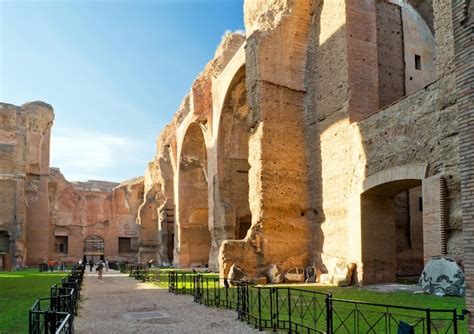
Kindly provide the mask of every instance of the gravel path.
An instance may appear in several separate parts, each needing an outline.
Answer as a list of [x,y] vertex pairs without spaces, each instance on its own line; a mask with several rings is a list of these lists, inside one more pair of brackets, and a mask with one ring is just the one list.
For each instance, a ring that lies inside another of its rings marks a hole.
[[[98,280],[94,272],[86,271],[81,296],[79,314],[75,319],[75,329],[76,333],[222,333],[254,333],[259,332],[243,322],[236,320],[237,315],[236,311],[211,308],[196,304],[189,295],[174,295],[149,283],[142,283],[117,271],[111,270],[105,273],[102,281]],[[150,314],[132,314],[135,312],[159,312],[163,317],[159,318]],[[138,320],[136,316],[145,317]]]

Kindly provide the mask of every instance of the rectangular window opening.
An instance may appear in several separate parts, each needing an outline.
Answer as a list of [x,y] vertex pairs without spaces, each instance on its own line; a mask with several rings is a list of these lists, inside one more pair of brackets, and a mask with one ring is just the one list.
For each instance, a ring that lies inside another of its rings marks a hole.
[[415,54],[415,69],[420,70],[422,69],[421,58],[421,56]]
[[66,236],[56,236],[55,239],[55,252],[58,254],[67,254],[68,252],[68,237]]
[[130,253],[131,251],[131,238],[124,237],[120,237],[118,238],[119,248],[119,253]]

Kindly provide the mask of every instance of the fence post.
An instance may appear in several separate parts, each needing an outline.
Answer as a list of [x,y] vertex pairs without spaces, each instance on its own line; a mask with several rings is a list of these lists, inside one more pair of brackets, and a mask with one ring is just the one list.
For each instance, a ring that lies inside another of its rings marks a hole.
[[430,308],[427,308],[426,311],[427,327],[427,334],[431,334],[431,317]]
[[250,300],[250,293],[251,287],[245,283],[244,284],[244,293],[245,297],[244,300],[245,306],[244,308],[247,315],[247,323],[250,324],[250,313],[251,309]]
[[275,322],[276,316],[276,312],[274,312],[274,303],[276,303],[275,298],[276,291],[277,291],[275,287],[271,287],[273,288],[270,288],[270,308],[271,324],[273,332],[276,332],[276,320]]
[[326,320],[327,324],[326,325],[327,329],[327,333],[332,333],[333,322],[333,318],[332,299],[332,294],[328,294],[326,297]]
[[458,332],[457,314],[457,310],[455,307],[453,310],[453,328],[454,334],[457,334]]
[[205,278],[203,277],[206,281],[206,300],[205,305],[208,306],[209,306],[209,280],[206,276]]
[[261,288],[259,287],[257,287],[258,297],[258,327],[260,332],[262,329],[261,320],[262,322],[262,317],[261,312],[262,314],[261,305]]
[[220,307],[220,282],[219,278],[215,278],[213,279],[214,283],[214,291],[216,307]]
[[289,286],[287,289],[288,307],[288,317],[289,329],[289,333],[292,333],[291,315],[291,294]]
[[237,285],[237,305],[238,319],[241,320],[241,289],[240,285]]
[[226,309],[229,309],[229,299],[228,290],[229,288],[227,284],[224,284],[225,291],[226,305]]

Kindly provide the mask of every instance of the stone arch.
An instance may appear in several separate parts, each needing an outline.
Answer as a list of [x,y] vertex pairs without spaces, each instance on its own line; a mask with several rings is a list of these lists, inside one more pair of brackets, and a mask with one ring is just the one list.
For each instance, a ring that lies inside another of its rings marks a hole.
[[179,264],[182,266],[193,266],[208,265],[211,242],[208,220],[208,191],[207,168],[207,151],[204,136],[199,123],[191,123],[187,129],[184,135],[182,144],[178,169],[179,176],[178,193],[178,202],[179,207],[177,211],[179,215],[178,237],[179,251]]
[[363,191],[361,195],[361,240],[363,275],[362,280],[364,284],[388,282],[395,282],[398,277],[415,276],[420,275],[423,268],[424,225],[423,227],[422,183],[426,176],[427,164],[417,164],[390,168],[370,176],[363,182]]
[[214,226],[216,234],[216,239],[243,239],[251,225],[251,215],[249,205],[249,190],[248,173],[250,166],[248,162],[248,144],[250,135],[249,116],[249,110],[247,102],[247,93],[245,79],[245,66],[242,66],[235,74],[229,85],[223,104],[217,131],[217,192],[214,216]]
[[103,238],[97,235],[89,235],[84,239],[83,244],[83,256],[87,258],[94,259],[94,257],[103,257],[105,254],[105,243]]

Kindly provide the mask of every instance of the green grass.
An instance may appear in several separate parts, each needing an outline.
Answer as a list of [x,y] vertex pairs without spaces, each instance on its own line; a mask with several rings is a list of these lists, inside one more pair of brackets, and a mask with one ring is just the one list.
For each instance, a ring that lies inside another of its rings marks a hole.
[[464,298],[454,297],[438,297],[430,295],[409,293],[410,292],[393,292],[387,293],[371,291],[364,288],[356,287],[301,287],[302,289],[315,291],[332,294],[334,298],[369,302],[383,304],[408,306],[420,308],[447,309],[452,309],[457,308],[459,312],[466,307]]
[[49,297],[50,291],[50,286],[56,283],[60,283],[62,277],[66,276],[67,272],[39,273],[37,269],[29,269],[13,272],[0,272],[0,333],[4,334],[17,333],[28,333],[28,311],[37,298]]

